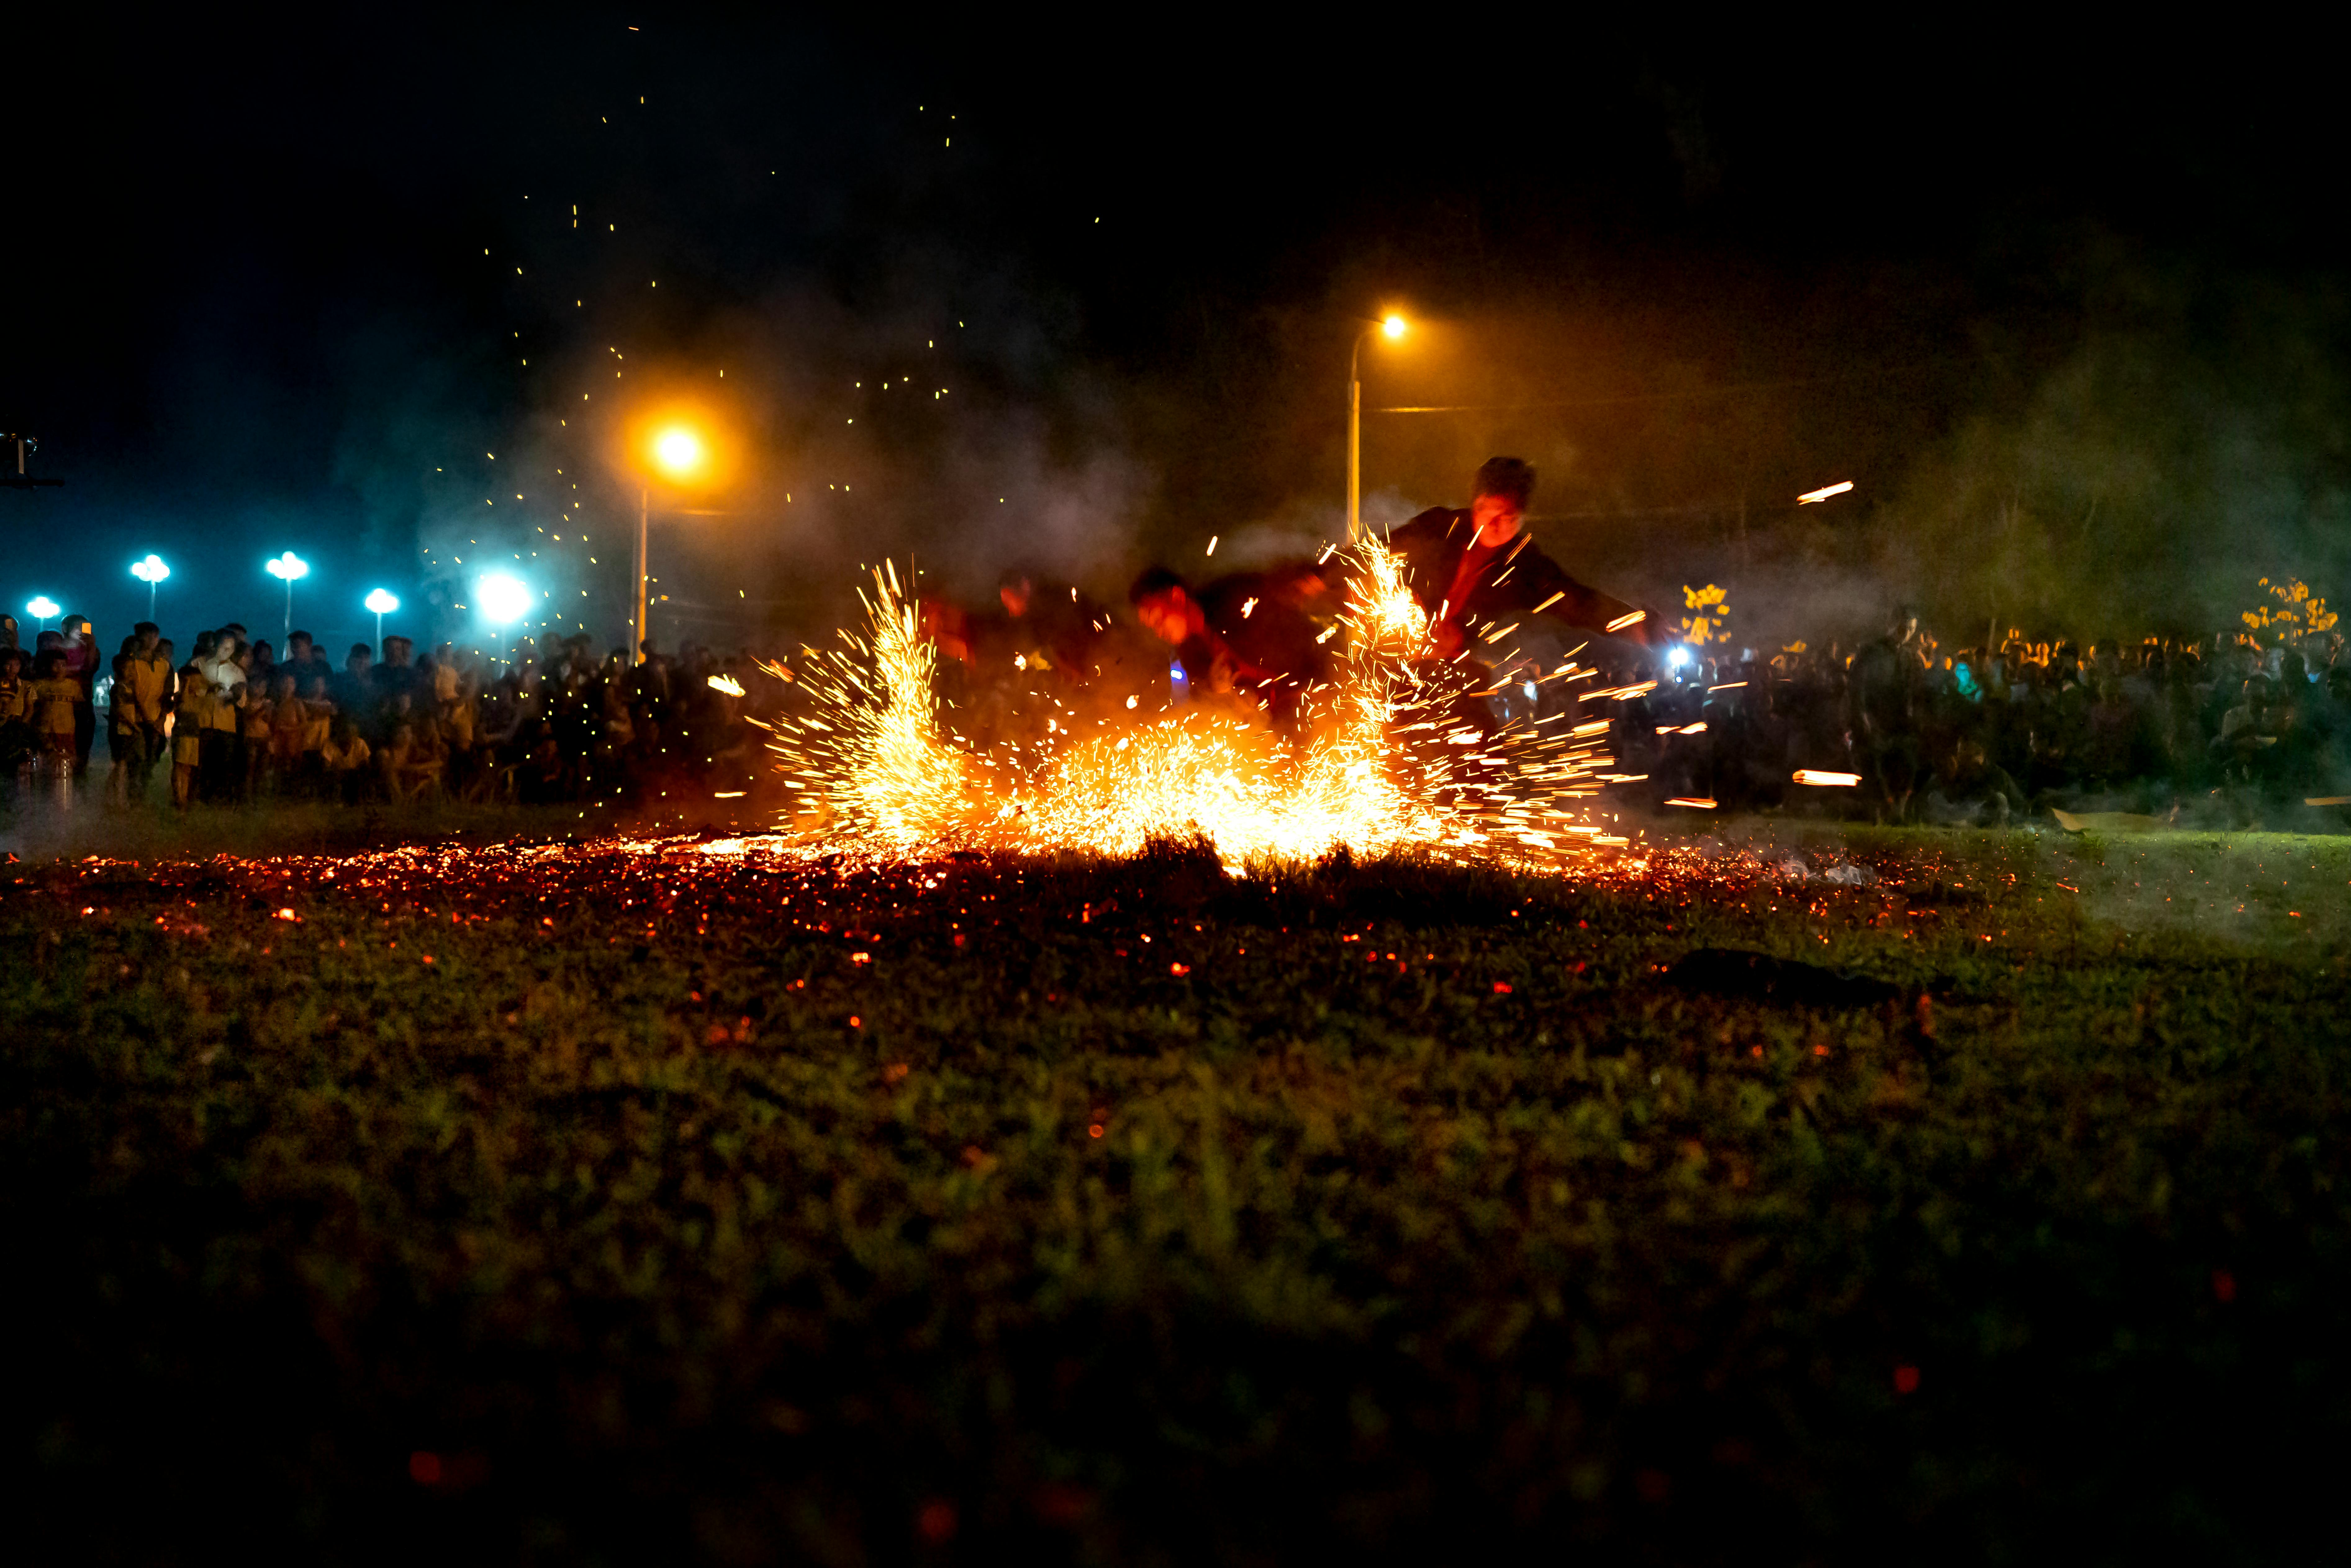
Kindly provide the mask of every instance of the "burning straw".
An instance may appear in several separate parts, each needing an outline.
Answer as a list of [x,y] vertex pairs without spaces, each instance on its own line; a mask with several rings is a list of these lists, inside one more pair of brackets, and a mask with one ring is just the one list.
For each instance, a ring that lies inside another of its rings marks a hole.
[[[1589,846],[1622,844],[1583,820],[1609,760],[1598,751],[1604,725],[1574,726],[1573,711],[1489,733],[1465,714],[1474,666],[1437,661],[1397,557],[1375,543],[1353,554],[1351,589],[1334,632],[1342,639],[1337,677],[1310,693],[1304,740],[1289,742],[1240,717],[1199,708],[1160,714],[1080,737],[1056,722],[1041,746],[973,747],[946,732],[935,691],[933,644],[922,634],[917,608],[888,564],[862,592],[869,625],[812,659],[798,678],[809,708],[777,723],[772,748],[797,802],[791,826],[829,843],[898,855],[957,849],[1134,854],[1152,837],[1206,835],[1227,862],[1315,858],[1343,846],[1359,854],[1416,849],[1450,857],[1544,862]],[[1568,678],[1572,663],[1544,679]]]

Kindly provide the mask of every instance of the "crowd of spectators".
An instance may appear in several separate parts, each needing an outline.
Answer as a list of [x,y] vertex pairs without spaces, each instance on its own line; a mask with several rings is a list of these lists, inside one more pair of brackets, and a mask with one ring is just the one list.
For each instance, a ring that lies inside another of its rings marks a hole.
[[[174,805],[304,800],[350,803],[455,799],[483,801],[630,803],[693,791],[713,794],[750,789],[763,748],[759,703],[778,696],[747,654],[726,658],[689,643],[670,658],[647,645],[632,662],[621,649],[598,657],[589,638],[517,642],[494,664],[444,643],[421,657],[406,636],[352,645],[338,669],[304,632],[291,632],[282,652],[235,624],[198,633],[187,657],[145,622],[105,660],[88,618],[71,617],[23,650],[13,618],[0,617],[0,780],[65,801],[94,789],[111,804],[147,800],[163,778]],[[109,758],[101,779],[91,782],[91,754],[102,731]]]
[[[2335,633],[2254,639],[2245,632],[2200,640],[2032,643],[2014,635],[1996,648],[1942,653],[1907,612],[1883,634],[1861,643],[1720,659],[1687,658],[1613,716],[1617,767],[1647,777],[1624,786],[1655,805],[1676,800],[1712,800],[1721,810],[1770,810],[1797,802],[1887,821],[2005,824],[2055,808],[2246,821],[2351,794],[2351,660]],[[1798,771],[1859,776],[1849,789],[1796,783]]]

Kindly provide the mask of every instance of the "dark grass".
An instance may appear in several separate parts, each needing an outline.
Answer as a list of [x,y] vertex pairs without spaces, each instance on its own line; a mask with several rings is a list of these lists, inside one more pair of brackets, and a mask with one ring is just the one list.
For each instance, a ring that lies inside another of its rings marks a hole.
[[[5,1425],[20,1541],[46,1559],[172,1561],[236,1546],[271,1559],[713,1560],[1447,1561],[1565,1550],[1603,1562],[2295,1560],[2351,1435],[2345,1156],[2346,845],[2275,839],[2064,842],[1889,831],[1844,842],[1879,886],[1799,885],[1686,855],[1653,877],[1529,879],[1393,861],[1228,880],[1181,850],[1135,862],[777,870],[672,843],[658,851],[24,864],[0,890],[0,1197],[15,1311]],[[1692,952],[1749,947],[1833,971],[1792,1002]]]

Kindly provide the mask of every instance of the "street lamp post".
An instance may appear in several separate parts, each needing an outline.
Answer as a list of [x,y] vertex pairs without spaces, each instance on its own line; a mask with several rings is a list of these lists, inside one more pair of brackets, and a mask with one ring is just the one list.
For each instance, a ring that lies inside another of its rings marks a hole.
[[171,569],[157,555],[151,553],[141,560],[134,563],[130,569],[132,575],[146,582],[150,589],[150,621],[153,621],[156,606],[156,590],[161,581],[169,577]]
[[[672,427],[657,434],[651,448],[655,465],[674,479],[685,479],[703,467],[707,452],[700,435],[684,427]],[[649,640],[649,544],[650,484],[641,486],[640,516],[635,546],[635,601],[633,660],[642,657],[644,643]]]
[[382,636],[382,618],[387,613],[398,611],[400,600],[384,589],[379,588],[371,591],[363,601],[363,607],[375,613],[378,635],[377,642],[378,657],[381,656]]
[[290,639],[292,594],[294,581],[308,573],[308,565],[298,558],[290,549],[265,563],[269,573],[281,579],[286,584],[285,624],[280,644],[281,651],[286,641]]
[[635,588],[633,628],[629,661],[633,664],[642,655],[642,651],[649,636],[649,597],[648,567],[650,488],[646,486],[641,488],[640,516],[634,551],[634,582]]
[[1404,317],[1391,313],[1379,321],[1370,323],[1355,335],[1351,351],[1348,446],[1347,526],[1350,544],[1360,542],[1363,534],[1360,515],[1360,415],[1361,412],[1360,350],[1365,340],[1375,330],[1393,340],[1400,340],[1408,329]]
[[47,620],[61,613],[61,606],[44,595],[37,595],[26,605],[26,612],[37,619],[37,634],[46,628]]

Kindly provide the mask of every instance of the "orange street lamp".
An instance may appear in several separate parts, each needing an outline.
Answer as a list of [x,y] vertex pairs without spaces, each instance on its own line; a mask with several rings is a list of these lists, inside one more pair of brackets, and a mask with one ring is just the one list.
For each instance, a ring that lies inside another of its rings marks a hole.
[[[686,481],[700,476],[708,467],[709,456],[706,442],[697,431],[681,423],[660,428],[652,438],[650,451],[654,467],[674,481]],[[650,484],[641,487],[640,517],[635,547],[635,579],[634,656],[641,657],[649,635],[649,589],[648,559]]]
[[1408,330],[1408,324],[1403,316],[1391,312],[1379,320],[1368,323],[1355,336],[1351,352],[1348,455],[1347,524],[1349,542],[1359,542],[1363,535],[1360,515],[1360,415],[1361,412],[1360,352],[1363,344],[1375,330],[1391,340],[1400,340]]

